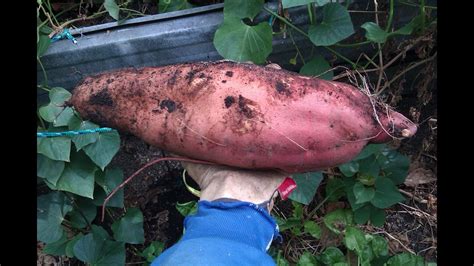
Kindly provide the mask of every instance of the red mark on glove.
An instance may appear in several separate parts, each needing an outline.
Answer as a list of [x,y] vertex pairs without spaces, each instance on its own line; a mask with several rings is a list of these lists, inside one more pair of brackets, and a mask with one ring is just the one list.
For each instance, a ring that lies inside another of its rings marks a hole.
[[284,181],[281,183],[277,189],[282,199],[282,200],[286,200],[288,197],[297,186],[295,181],[290,177],[286,177]]

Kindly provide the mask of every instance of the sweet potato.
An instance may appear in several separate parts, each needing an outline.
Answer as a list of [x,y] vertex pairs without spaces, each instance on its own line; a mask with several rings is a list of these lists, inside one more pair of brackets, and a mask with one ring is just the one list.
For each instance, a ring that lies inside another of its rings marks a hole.
[[227,61],[217,61],[120,70],[87,78],[74,89],[71,103],[83,117],[104,126],[109,126],[135,135],[152,145],[179,155],[232,166],[253,169],[279,169],[291,173],[318,170],[338,165],[354,158],[367,143],[379,143],[388,141],[395,137],[409,137],[416,133],[417,126],[398,112],[382,108],[380,104],[372,104],[367,95],[351,85],[303,76],[281,69]]

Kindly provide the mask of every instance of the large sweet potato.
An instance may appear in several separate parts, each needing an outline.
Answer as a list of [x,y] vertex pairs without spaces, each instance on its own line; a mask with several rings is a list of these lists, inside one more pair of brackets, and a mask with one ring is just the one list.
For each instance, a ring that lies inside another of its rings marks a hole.
[[104,126],[108,126],[134,134],[152,145],[183,156],[239,167],[256,169],[265,168],[275,168],[290,172],[302,172],[322,169],[346,162],[355,157],[367,143],[379,143],[391,140],[387,132],[396,137],[411,137],[416,131],[416,125],[399,113],[371,104],[369,97],[351,85],[302,76],[288,71],[250,64],[225,61],[192,63],[139,69],[129,69],[106,73],[87,78],[74,90],[71,102],[82,116]]

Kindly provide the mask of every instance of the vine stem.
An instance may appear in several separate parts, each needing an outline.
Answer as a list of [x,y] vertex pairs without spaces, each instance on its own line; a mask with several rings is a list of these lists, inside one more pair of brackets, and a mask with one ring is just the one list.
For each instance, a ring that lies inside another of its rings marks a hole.
[[294,45],[297,52],[297,55],[299,55],[301,60],[302,60],[303,66],[305,63],[305,61],[302,54],[301,53],[297,45],[292,36],[292,34],[290,30],[289,35],[291,40],[293,44]]
[[47,3],[47,7],[49,11],[57,25],[59,25],[59,23],[56,17],[53,12],[52,8],[51,7],[50,1],[48,0],[45,2]]
[[276,17],[283,22],[301,34],[309,39],[309,35],[302,30],[295,26],[283,17],[282,17],[268,8],[264,6],[263,9],[272,15]]
[[425,9],[425,0],[420,0],[421,4],[420,5],[421,23],[421,27],[422,31],[424,31],[426,22]]
[[[376,87],[375,88],[376,91],[380,91],[379,90],[383,76],[384,71],[383,56],[382,51],[382,47],[380,43],[377,43],[378,52],[379,58],[379,67],[380,69]],[[377,0],[374,0],[375,10],[376,11],[375,16],[376,23],[379,25],[379,20],[377,10],[378,12],[378,4]]]
[[310,24],[314,24],[313,14],[312,7],[312,3],[308,3],[310,4],[307,4],[308,13],[310,21]]
[[173,157],[165,157],[163,158],[159,158],[152,161],[146,164],[134,173],[119,185],[106,197],[102,206],[102,213],[101,220],[103,223],[105,216],[105,208],[109,200],[114,196],[116,192],[122,188],[128,183],[136,176],[144,170],[149,167],[153,165],[162,161],[168,161],[166,160],[177,161],[182,161],[187,162],[204,164],[211,165],[215,165],[215,163],[210,162],[206,161],[190,159],[189,158]]
[[385,89],[393,83],[393,81],[399,78],[404,74],[409,71],[419,66],[432,60],[436,58],[437,54],[436,52],[434,55],[430,57],[416,63],[406,69],[397,75],[388,82],[384,84],[384,86],[374,95],[380,95],[384,90]]
[[46,72],[42,63],[40,59],[41,58],[37,56],[37,60],[42,70],[44,78],[46,85],[48,82],[48,80]]
[[88,228],[91,228],[91,225],[87,219],[85,215],[79,207],[77,203],[71,196],[66,193],[67,192],[62,191],[65,196],[71,201],[72,201],[75,206],[77,210],[88,226]]
[[[284,18],[280,16],[268,8],[264,6],[263,9],[283,22],[307,38],[310,39],[309,35],[302,30],[300,29]],[[349,59],[343,56],[339,53],[333,49],[329,48],[331,47],[324,46],[324,48],[328,50],[345,61],[349,63],[352,67],[356,68],[357,66],[358,65]]]
[[388,32],[392,23],[394,10],[394,0],[390,0],[389,16],[388,19],[386,29],[385,31]]
[[355,47],[360,46],[371,43],[371,41],[370,41],[366,40],[368,41],[358,42],[360,43],[344,44],[335,44],[335,46],[342,47]]
[[49,35],[50,39],[51,38],[61,30],[70,24],[79,21],[86,20],[95,18],[105,13],[107,13],[107,11],[102,11],[97,13],[96,13],[88,17],[78,18],[71,20],[65,22],[58,27],[52,32]]

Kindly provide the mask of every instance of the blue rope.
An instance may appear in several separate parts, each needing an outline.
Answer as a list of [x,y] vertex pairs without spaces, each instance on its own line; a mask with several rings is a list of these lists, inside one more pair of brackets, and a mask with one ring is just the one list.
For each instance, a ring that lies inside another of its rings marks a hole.
[[74,44],[77,44],[77,41],[72,35],[69,31],[69,29],[65,28],[62,32],[57,34],[52,38],[51,37],[51,42],[54,42],[63,39],[67,39],[71,40]]
[[105,127],[103,128],[88,129],[82,130],[78,130],[59,132],[37,132],[37,137],[41,138],[52,137],[71,136],[75,136],[84,134],[99,133],[104,133],[114,131],[114,129]]

